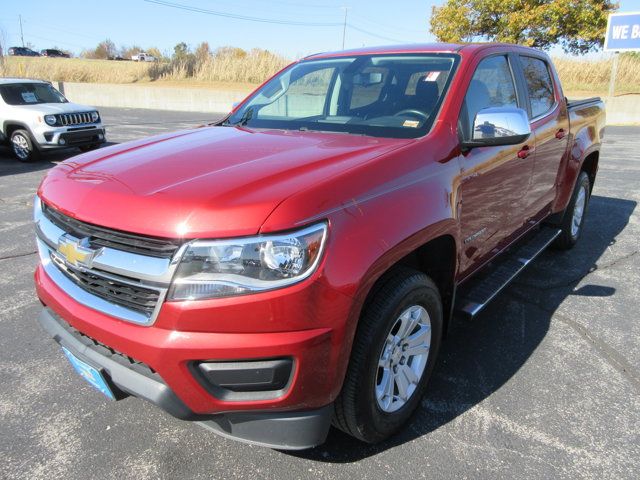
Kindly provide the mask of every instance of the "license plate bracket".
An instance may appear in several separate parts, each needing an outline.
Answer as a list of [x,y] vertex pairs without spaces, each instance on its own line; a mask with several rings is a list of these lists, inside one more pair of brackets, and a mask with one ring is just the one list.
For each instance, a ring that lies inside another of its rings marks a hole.
[[112,400],[117,400],[105,377],[102,372],[98,369],[81,360],[64,346],[62,346],[62,350],[65,355],[77,373],[83,378],[92,386],[103,394],[108,398]]

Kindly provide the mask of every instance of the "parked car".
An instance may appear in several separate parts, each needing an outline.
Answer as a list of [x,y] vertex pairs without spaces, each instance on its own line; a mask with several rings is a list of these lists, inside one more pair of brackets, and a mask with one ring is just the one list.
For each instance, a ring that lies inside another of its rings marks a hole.
[[378,442],[398,431],[411,417],[427,388],[442,341],[454,320],[474,319],[486,304],[548,245],[567,250],[580,240],[597,171],[605,121],[604,104],[599,98],[567,103],[550,57],[535,49],[503,44],[436,44],[373,48],[312,55],[292,64],[256,90],[219,124],[114,146],[74,158],[50,170],[38,190],[34,209],[40,262],[35,273],[36,291],[44,307],[38,319],[83,377],[108,397],[117,399],[132,395],[146,399],[180,419],[193,420],[225,436],[277,448],[301,450],[324,442],[330,424],[365,442]]
[[8,143],[17,159],[24,162],[36,160],[44,151],[62,148],[77,147],[84,151],[95,148],[105,142],[105,131],[102,125],[99,113],[95,108],[70,102],[48,82],[18,78],[0,78],[0,143]]
[[45,49],[41,50],[41,56],[60,58],[70,58],[70,55],[67,53],[57,49]]
[[36,57],[41,55],[37,52],[28,48],[24,47],[12,47],[8,49],[8,55],[13,56],[34,56]]
[[145,52],[139,52],[138,54],[132,55],[131,60],[135,61],[146,62],[152,62],[156,61],[156,57]]

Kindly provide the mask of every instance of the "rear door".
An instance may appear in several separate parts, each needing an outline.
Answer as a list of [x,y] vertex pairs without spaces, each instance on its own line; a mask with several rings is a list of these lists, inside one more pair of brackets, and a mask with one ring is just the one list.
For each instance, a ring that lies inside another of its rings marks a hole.
[[[460,261],[461,273],[465,276],[494,256],[507,238],[523,223],[525,214],[523,206],[527,201],[529,181],[533,168],[532,157],[520,158],[529,149],[533,149],[534,135],[520,145],[474,148],[460,156],[461,170],[459,220],[463,245]],[[475,117],[480,110],[491,107],[514,107],[525,108],[522,92],[518,89],[513,64],[517,59],[513,55],[499,54],[486,57],[478,63],[465,96],[458,123],[459,133],[462,139],[470,139]]]
[[559,170],[563,157],[567,152],[569,128],[568,112],[566,104],[560,90],[554,81],[551,68],[546,58],[522,54],[518,55],[527,98],[527,108],[531,124],[531,129],[535,134],[535,152],[533,156],[534,167],[529,188],[529,197],[530,203],[527,208],[529,218],[545,216],[555,198]]

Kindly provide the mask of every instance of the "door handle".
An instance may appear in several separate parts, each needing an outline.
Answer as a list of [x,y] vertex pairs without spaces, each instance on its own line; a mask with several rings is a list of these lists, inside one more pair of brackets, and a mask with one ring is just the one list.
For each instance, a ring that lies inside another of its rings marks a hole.
[[533,154],[533,149],[531,148],[527,145],[524,145],[521,150],[519,150],[517,154],[518,158],[523,159],[527,158],[532,152]]
[[566,136],[566,132],[565,130],[561,128],[556,132],[555,137],[558,139],[562,139]]

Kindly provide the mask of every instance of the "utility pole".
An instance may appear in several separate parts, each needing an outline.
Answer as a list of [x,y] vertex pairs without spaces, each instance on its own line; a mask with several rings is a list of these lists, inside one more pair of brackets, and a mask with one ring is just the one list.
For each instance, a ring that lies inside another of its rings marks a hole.
[[345,48],[346,29],[347,23],[347,19],[348,7],[345,6],[341,8],[344,10],[344,18],[343,31],[342,46],[342,50],[346,49]]
[[23,33],[23,29],[22,24],[21,15],[19,15],[20,33],[21,35],[22,47],[25,47]]
[[615,83],[617,74],[619,57],[619,53],[620,52],[616,51],[613,58],[612,67],[610,78],[608,97],[613,97],[615,90]]

